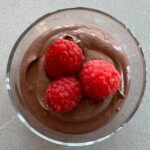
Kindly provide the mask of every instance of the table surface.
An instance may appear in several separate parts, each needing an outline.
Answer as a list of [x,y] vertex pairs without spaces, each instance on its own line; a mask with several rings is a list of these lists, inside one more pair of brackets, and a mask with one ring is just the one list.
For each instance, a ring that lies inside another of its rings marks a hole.
[[[43,140],[38,137],[34,135],[22,124],[17,117],[13,107],[10,102],[5,86],[5,75],[6,67],[10,51],[12,47],[16,40],[25,29],[34,21],[41,16],[45,14],[59,9],[73,7],[80,7],[78,6],[94,8],[108,13],[125,23],[135,35],[139,41],[142,47],[144,52],[147,65],[147,79],[149,79],[150,57],[150,18],[149,14],[150,10],[150,0],[94,0],[74,0],[31,0],[0,0],[0,150],[53,150],[51,149],[60,150],[72,150],[76,148],[65,147],[53,144]],[[89,150],[91,149],[96,150],[102,150],[106,149],[117,150],[149,150],[150,144],[150,101],[149,99],[150,95],[148,92],[150,88],[149,80],[147,80],[147,85],[144,97],[141,105],[134,117],[129,122],[124,129],[117,134],[111,138],[101,143],[96,144],[91,146],[80,148],[78,149]]]

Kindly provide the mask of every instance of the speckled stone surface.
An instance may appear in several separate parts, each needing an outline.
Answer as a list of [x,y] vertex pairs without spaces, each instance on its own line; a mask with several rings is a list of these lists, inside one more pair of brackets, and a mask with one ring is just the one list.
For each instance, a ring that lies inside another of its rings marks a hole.
[[116,150],[150,150],[150,93],[147,92],[150,90],[149,74],[150,66],[150,1],[144,0],[104,0],[74,0],[25,0],[0,0],[0,150],[60,150],[73,150],[77,148],[73,148],[60,146],[47,142],[39,138],[31,133],[18,119],[15,112],[13,107],[10,102],[5,86],[5,76],[6,66],[8,59],[9,54],[14,43],[19,36],[30,24],[41,16],[49,12],[64,8],[75,7],[79,6],[86,7],[94,8],[108,13],[125,23],[135,35],[139,41],[142,47],[144,52],[147,65],[147,85],[144,97],[141,105],[136,114],[123,130],[111,138],[101,143],[96,144],[91,146],[80,148],[78,149],[89,150],[109,150],[107,149]]

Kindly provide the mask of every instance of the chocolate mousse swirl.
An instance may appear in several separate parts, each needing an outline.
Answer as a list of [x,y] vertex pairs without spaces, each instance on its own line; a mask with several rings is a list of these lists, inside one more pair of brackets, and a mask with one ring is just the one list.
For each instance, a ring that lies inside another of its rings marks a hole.
[[[49,30],[41,35],[33,41],[31,45],[27,50],[22,61],[20,75],[20,83],[22,99],[27,109],[43,124],[50,128],[60,132],[74,134],[85,133],[93,131],[105,125],[114,118],[122,106],[125,101],[128,92],[130,80],[129,77],[129,66],[127,57],[123,50],[116,40],[110,35],[104,31],[100,29],[86,25],[66,25],[60,26]],[[101,102],[96,104],[91,104],[91,101],[86,97],[84,95],[78,107],[74,110],[70,112],[61,114],[54,112],[48,108],[45,102],[44,95],[48,85],[51,81],[47,76],[44,69],[44,55],[49,45],[53,42],[58,38],[62,38],[74,41],[77,44],[81,47],[85,56],[85,61],[96,59],[103,59],[114,65],[121,75],[122,79],[120,87],[118,91],[113,95],[107,98]]]

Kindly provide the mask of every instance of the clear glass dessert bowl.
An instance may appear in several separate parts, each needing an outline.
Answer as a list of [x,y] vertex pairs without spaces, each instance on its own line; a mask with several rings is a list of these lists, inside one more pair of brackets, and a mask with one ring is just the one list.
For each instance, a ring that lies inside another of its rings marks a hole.
[[[112,136],[126,124],[132,117],[138,108],[144,93],[145,86],[146,80],[146,73],[145,62],[142,50],[140,45],[136,39],[127,27],[122,23],[116,19],[109,15],[103,12],[97,10],[85,8],[69,8],[50,13],[43,16],[29,26],[22,34],[18,39],[12,49],[8,62],[6,76],[6,84],[9,95],[12,102],[17,112],[18,117],[24,125],[25,125],[34,133],[40,137],[50,142],[62,145],[71,146],[81,146],[90,145],[95,143],[100,142]],[[55,131],[47,127],[37,120],[28,109],[21,100],[18,87],[19,87],[19,76],[20,68],[23,57],[31,43],[40,35],[49,29],[62,25],[66,25],[69,24],[85,24],[97,27],[111,34],[119,42],[127,56],[129,63],[129,67],[130,77],[131,81],[129,91],[124,104],[121,109],[112,121],[111,121],[103,127],[98,129],[95,131],[83,134],[66,134]]]

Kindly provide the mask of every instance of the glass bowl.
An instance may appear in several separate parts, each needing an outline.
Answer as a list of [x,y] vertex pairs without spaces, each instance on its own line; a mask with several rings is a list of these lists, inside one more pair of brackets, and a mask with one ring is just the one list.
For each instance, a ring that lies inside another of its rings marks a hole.
[[[43,16],[29,26],[22,34],[18,39],[13,47],[8,61],[6,77],[6,84],[9,95],[12,102],[17,112],[17,114],[22,123],[28,127],[31,131],[40,137],[50,142],[62,145],[71,146],[81,146],[90,145],[95,143],[100,142],[112,136],[119,130],[129,121],[136,111],[141,101],[145,88],[146,78],[145,63],[143,53],[141,47],[136,39],[127,27],[122,23],[116,19],[109,15],[103,12],[97,10],[85,8],[69,8],[50,13]],[[129,60],[130,72],[131,81],[130,86],[129,92],[126,100],[122,108],[112,121],[103,127],[95,131],[89,133],[83,134],[71,135],[73,134],[64,134],[50,129],[45,126],[38,121],[23,104],[20,100],[17,88],[19,80],[19,74],[21,62],[24,55],[27,49],[34,40],[41,34],[51,28],[61,25],[66,25],[68,24],[86,24],[90,25],[95,26],[104,30],[111,34],[115,38],[116,38],[123,48]]]

